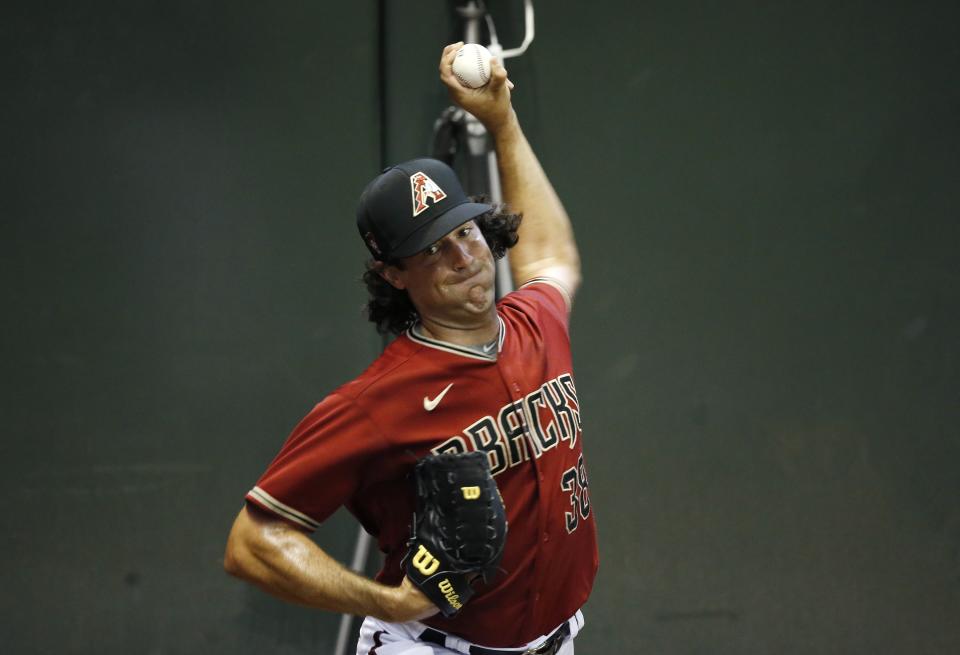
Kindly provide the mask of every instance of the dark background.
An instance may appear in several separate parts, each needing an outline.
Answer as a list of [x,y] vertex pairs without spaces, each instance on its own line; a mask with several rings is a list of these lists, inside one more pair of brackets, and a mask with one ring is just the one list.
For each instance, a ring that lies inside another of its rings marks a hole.
[[[537,39],[523,59],[508,61],[517,112],[576,225],[586,275],[571,328],[603,562],[577,653],[960,653],[960,266],[958,262],[960,191],[960,8],[950,2],[844,2],[537,3]],[[386,2],[386,122],[380,123],[378,6],[361,3],[147,2],[15,3],[0,24],[3,61],[2,380],[0,391],[3,517],[0,535],[0,648],[5,653],[274,653],[330,653],[339,617],[283,604],[221,572],[224,540],[243,497],[298,419],[333,387],[359,372],[380,348],[360,314],[363,249],[352,224],[356,197],[382,162],[423,155],[446,96],[434,73],[441,46],[460,37],[449,1]],[[317,540],[341,561],[350,559],[356,526],[343,512],[318,530]],[[503,42],[519,41],[520,2],[490,1]]]

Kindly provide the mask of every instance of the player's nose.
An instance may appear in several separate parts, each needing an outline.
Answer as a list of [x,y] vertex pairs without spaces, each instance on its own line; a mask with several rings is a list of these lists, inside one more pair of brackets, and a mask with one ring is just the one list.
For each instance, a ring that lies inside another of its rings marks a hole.
[[470,251],[469,244],[462,242],[454,241],[450,249],[451,265],[455,270],[462,270],[468,268],[472,264],[474,257]]

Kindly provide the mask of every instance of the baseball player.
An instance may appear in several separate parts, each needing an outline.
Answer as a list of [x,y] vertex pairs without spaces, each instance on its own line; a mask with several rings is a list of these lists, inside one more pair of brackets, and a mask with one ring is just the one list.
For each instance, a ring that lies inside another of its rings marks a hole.
[[[389,168],[369,184],[360,199],[356,224],[372,256],[365,279],[371,295],[369,314],[380,330],[397,333],[397,338],[360,376],[331,393],[300,422],[248,496],[228,539],[225,569],[290,602],[364,616],[357,654],[505,655],[510,653],[573,654],[573,640],[584,623],[580,609],[590,594],[598,564],[595,524],[583,451],[580,406],[572,370],[567,321],[580,280],[579,256],[568,217],[524,135],[510,101],[512,85],[499,61],[493,60],[491,82],[478,90],[462,87],[450,69],[461,42],[444,48],[439,75],[454,101],[479,119],[495,141],[507,210],[467,199],[452,169],[433,159],[414,160]],[[429,454],[484,452],[505,507],[509,530],[496,577],[476,583],[476,592],[454,616],[444,617],[405,573],[414,500],[410,474],[416,462]],[[377,540],[385,562],[375,581],[352,572],[331,558],[306,535],[343,504]],[[510,247],[510,267],[518,289],[497,302],[494,298],[494,260]]]

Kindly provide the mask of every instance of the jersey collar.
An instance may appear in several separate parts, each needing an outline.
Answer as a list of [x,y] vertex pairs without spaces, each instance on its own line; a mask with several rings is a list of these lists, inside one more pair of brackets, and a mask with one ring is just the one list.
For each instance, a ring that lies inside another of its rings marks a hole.
[[425,346],[460,356],[489,362],[496,361],[498,353],[502,350],[505,337],[506,326],[503,320],[498,313],[497,317],[499,326],[496,351],[488,355],[476,350],[459,345],[427,337],[421,332],[419,322],[408,328],[406,334],[412,341]]

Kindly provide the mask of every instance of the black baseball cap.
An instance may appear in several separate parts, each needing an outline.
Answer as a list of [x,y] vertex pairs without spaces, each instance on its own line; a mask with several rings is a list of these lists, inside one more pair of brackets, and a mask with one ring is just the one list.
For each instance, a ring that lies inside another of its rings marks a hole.
[[408,161],[387,168],[366,187],[360,198],[357,213],[357,226],[361,236],[374,258],[383,261],[411,256],[423,250],[460,225],[492,209],[491,205],[471,202],[463,190],[455,173],[448,165],[436,159],[422,158]]

